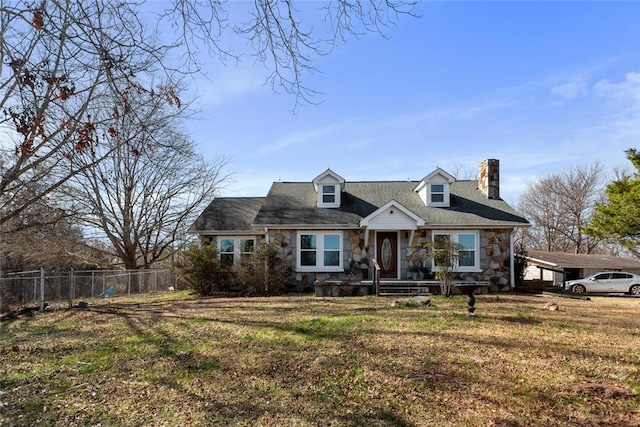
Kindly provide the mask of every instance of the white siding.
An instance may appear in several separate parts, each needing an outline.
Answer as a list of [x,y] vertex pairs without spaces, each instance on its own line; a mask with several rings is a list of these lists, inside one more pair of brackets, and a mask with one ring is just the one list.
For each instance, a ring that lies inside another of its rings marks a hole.
[[[547,270],[542,270],[536,266],[528,266],[525,270],[524,280],[535,280],[554,281],[554,276],[553,271]],[[542,272],[542,277],[540,276]]]
[[391,207],[380,213],[370,221],[369,228],[377,230],[401,230],[416,229],[416,220],[403,213],[401,210],[394,207]]

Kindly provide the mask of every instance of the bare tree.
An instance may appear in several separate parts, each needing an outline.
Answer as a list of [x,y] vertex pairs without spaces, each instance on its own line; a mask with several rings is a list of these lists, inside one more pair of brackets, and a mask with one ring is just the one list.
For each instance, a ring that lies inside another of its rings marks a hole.
[[524,231],[523,238],[529,248],[549,251],[583,253],[591,253],[603,250],[602,242],[584,234],[583,229],[590,221],[596,202],[600,201],[603,195],[603,178],[602,167],[597,162],[590,166],[573,168],[563,174],[551,174],[530,185],[526,192],[522,195],[518,205],[521,212],[532,222],[533,226],[529,229]]
[[[135,120],[128,121],[128,113],[119,122],[119,126],[113,129],[110,141],[109,155],[99,163],[84,170],[71,180],[69,193],[80,206],[79,217],[83,224],[98,231],[113,247],[113,253],[127,269],[149,268],[152,264],[170,257],[182,231],[190,224],[225,182],[228,177],[222,173],[227,161],[223,157],[212,163],[207,163],[197,151],[194,143],[177,129],[176,121],[180,112],[167,106],[163,100],[144,93],[130,95],[129,101],[136,112]],[[139,118],[144,122],[144,127],[138,124]]]
[[367,33],[377,33],[384,36],[388,26],[395,26],[402,16],[415,16],[413,10],[418,0],[342,0],[320,3],[289,0],[258,0],[233,4],[237,9],[240,4],[246,6],[245,18],[230,17],[224,0],[176,1],[163,14],[160,22],[168,22],[176,29],[182,44],[186,48],[188,61],[197,68],[199,64],[196,53],[200,44],[204,43],[209,48],[209,52],[223,59],[240,59],[240,54],[223,44],[224,37],[231,31],[249,39],[252,48],[251,53],[255,60],[265,64],[270,72],[267,80],[275,91],[282,89],[295,97],[295,105],[311,103],[318,92],[305,83],[305,77],[315,72],[314,60],[318,57],[327,54],[339,43],[351,37],[360,37]]
[[[280,87],[295,95],[296,102],[310,102],[315,91],[303,82],[304,75],[314,70],[313,58],[328,52],[341,39],[374,31],[382,33],[386,25],[394,25],[402,14],[410,14],[415,0],[373,0],[368,1],[340,0],[328,3],[323,10],[324,32],[316,32],[313,21],[304,21],[298,7],[308,8],[307,3],[296,3],[292,0],[255,0],[246,15],[229,19],[224,0],[174,0],[160,18],[159,25],[172,24],[176,37],[174,41],[160,45],[141,20],[145,1],[104,2],[100,0],[18,0],[0,3],[0,163],[0,225],[8,223],[31,205],[62,187],[69,179],[90,169],[111,153],[102,147],[115,148],[113,131],[126,114],[131,121],[136,113],[129,104],[130,93],[141,92],[162,97],[169,104],[180,105],[175,85],[153,86],[154,78],[166,79],[172,67],[167,55],[175,48],[186,47],[179,72],[186,73],[197,71],[199,47],[204,43],[210,53],[223,59],[240,57],[222,43],[228,31],[248,37],[257,60],[264,62],[272,72],[270,80],[274,88]],[[28,184],[39,182],[36,191]]]
[[449,168],[448,167],[448,172],[455,176],[457,180],[476,180],[478,175],[477,167],[470,167],[469,165],[465,165],[460,163],[456,163]]
[[98,260],[97,253],[87,248],[82,232],[68,210],[59,208],[48,198],[44,198],[37,203],[33,204],[19,215],[1,226],[2,234],[0,241],[0,268],[2,272],[35,270],[40,268],[53,269],[83,268],[88,266],[95,267]]
[[[0,8],[0,130],[2,137],[0,149],[0,226],[18,216],[26,209],[59,188],[71,177],[101,160],[107,152],[98,153],[99,142],[127,108],[126,91],[145,90],[140,82],[149,79],[166,49],[158,49],[147,43],[149,36],[137,18],[133,4],[95,1],[43,1],[38,3],[24,2],[3,2]],[[106,95],[115,100],[107,109],[96,104]],[[169,86],[158,92],[173,98],[175,94]]]

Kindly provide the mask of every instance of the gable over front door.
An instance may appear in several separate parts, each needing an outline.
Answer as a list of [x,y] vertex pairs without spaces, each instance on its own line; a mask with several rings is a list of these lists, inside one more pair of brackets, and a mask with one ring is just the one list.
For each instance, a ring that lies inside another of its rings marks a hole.
[[380,274],[380,278],[397,278],[398,244],[398,232],[377,232],[376,239],[376,258],[381,269]]

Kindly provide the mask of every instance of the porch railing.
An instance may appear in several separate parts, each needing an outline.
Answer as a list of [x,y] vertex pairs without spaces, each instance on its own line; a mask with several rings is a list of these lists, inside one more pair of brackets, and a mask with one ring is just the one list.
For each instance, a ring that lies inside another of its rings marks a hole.
[[381,269],[376,259],[372,259],[373,265],[373,284],[375,291],[376,296],[380,296],[380,275]]

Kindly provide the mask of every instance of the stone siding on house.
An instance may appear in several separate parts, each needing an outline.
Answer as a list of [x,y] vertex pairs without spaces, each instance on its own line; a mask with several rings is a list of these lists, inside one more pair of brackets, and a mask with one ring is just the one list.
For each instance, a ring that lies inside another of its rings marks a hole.
[[[365,231],[357,230],[345,230],[343,234],[343,260],[344,272],[319,273],[309,272],[295,272],[288,287],[300,291],[310,291],[316,282],[337,281],[345,283],[351,283],[372,278],[373,274],[371,262],[373,251],[369,246],[365,246]],[[510,291],[509,238],[509,230],[481,230],[480,235],[480,260],[481,272],[459,272],[457,279],[475,281],[490,281],[492,290]],[[428,248],[432,240],[431,231],[423,230],[415,233],[411,243],[404,232],[400,233],[399,246],[404,257],[401,261],[401,278],[411,279],[410,267],[415,266],[430,269],[431,261]],[[273,230],[269,232],[268,240],[276,248],[279,258],[283,260],[295,270],[296,230]],[[375,231],[370,231],[368,241],[371,246],[375,236]],[[264,235],[256,235],[257,243],[264,242]],[[214,238],[204,237],[202,243],[210,243]]]
[[[492,290],[505,291],[510,291],[509,230],[480,230],[480,262],[481,272],[459,272],[457,279],[473,281],[490,281]],[[413,266],[430,268],[431,264],[428,247],[431,242],[431,231],[421,233],[417,232],[412,242],[405,250],[405,259],[403,263],[403,277],[410,277],[409,267]]]
[[[364,247],[364,234],[358,230],[343,231],[343,260],[344,272],[319,273],[311,272],[295,272],[290,287],[302,291],[311,289],[316,282],[323,283],[326,281],[355,282],[362,280],[364,274],[363,269],[368,269],[369,261],[368,248]],[[269,241],[276,247],[279,257],[284,260],[295,270],[296,264],[295,257],[296,249],[296,230],[274,230],[269,233]]]

